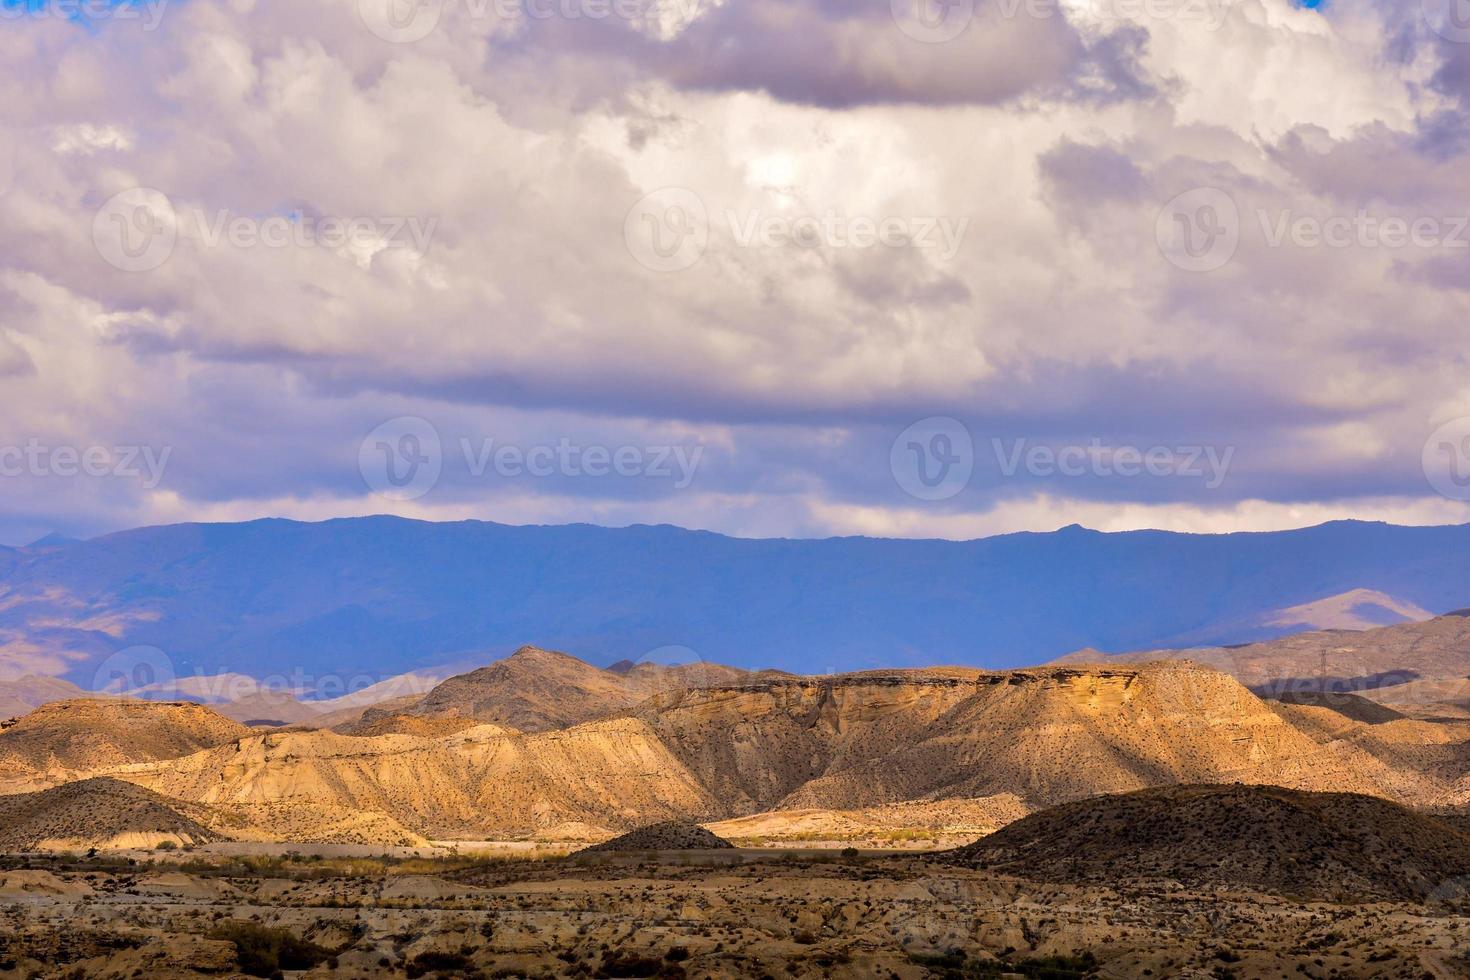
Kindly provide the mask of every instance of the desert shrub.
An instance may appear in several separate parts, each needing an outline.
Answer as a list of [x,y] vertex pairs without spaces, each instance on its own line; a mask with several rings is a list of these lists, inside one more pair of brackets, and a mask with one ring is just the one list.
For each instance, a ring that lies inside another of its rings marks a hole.
[[270,977],[284,970],[307,970],[328,959],[329,951],[286,930],[264,926],[257,923],[234,920],[219,925],[209,934],[211,938],[229,941],[236,945],[238,965],[242,973],[258,977]]
[[163,851],[171,851],[176,850],[178,846],[176,842],[172,840],[165,840],[159,842],[156,846],[156,850]]
[[942,955],[910,955],[910,960],[946,980],[994,980],[1006,976],[1019,976],[1034,980],[1083,980],[1097,975],[1097,961],[1090,952],[1077,956],[1056,956],[1021,959],[1013,962],[979,961],[969,960],[963,952],[956,950]]
[[406,965],[406,973],[409,980],[415,980],[432,972],[441,972],[463,977],[471,967],[471,959],[462,953],[426,950],[413,957]]
[[614,956],[604,961],[596,976],[604,978],[648,978],[659,974],[665,965],[661,961],[648,957],[627,954]]

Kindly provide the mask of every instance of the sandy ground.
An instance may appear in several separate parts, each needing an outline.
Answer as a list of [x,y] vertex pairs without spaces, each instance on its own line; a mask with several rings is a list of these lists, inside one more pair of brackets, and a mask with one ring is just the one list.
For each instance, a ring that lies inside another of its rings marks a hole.
[[356,857],[246,860],[207,869],[32,862],[33,868],[0,870],[0,977],[179,977],[235,975],[240,946],[216,930],[242,920],[313,943],[321,959],[299,975],[311,978],[402,976],[482,977],[857,978],[994,977],[1010,971],[1033,975],[1049,957],[1058,976],[1229,978],[1470,977],[1470,920],[1465,909],[1441,905],[1303,903],[1262,895],[1044,885],[939,865],[911,855],[841,856],[816,850],[601,856],[597,860],[377,861]]

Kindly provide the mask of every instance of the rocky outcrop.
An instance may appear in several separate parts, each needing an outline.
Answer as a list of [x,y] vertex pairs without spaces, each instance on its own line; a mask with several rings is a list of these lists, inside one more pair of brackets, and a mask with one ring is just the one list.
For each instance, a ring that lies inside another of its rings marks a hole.
[[694,824],[672,821],[639,828],[608,841],[582,849],[581,854],[610,852],[731,849],[734,845],[704,828]]

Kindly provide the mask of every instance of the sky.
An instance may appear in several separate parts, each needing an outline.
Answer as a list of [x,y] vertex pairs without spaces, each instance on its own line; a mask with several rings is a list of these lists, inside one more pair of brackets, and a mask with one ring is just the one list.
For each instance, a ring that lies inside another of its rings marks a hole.
[[284,0],[0,1],[0,224],[0,544],[174,522],[372,514],[527,523],[669,523],[745,536],[875,535],[962,538],[1079,523],[1101,529],[1270,530],[1347,517],[1415,524],[1470,521],[1470,127],[1470,12],[1464,0],[1300,4],[1284,0]]

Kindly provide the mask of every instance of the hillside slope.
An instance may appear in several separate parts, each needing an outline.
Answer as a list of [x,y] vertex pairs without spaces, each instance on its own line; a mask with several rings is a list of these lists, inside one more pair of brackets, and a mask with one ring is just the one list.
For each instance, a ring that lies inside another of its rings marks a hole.
[[1146,880],[1172,880],[1189,887],[1261,891],[1330,900],[1426,900],[1456,879],[1470,874],[1470,838],[1440,821],[1384,800],[1353,794],[1304,793],[1268,786],[1170,786],[1078,801],[1030,815],[972,844],[940,857],[944,861],[1038,880],[1117,885]]
[[1033,808],[1085,796],[1179,782],[1265,780],[1290,786],[1433,796],[1439,785],[1391,771],[1383,762],[1353,745],[1322,742],[1295,727],[1226,674],[1192,664],[1162,663],[1135,668],[1051,668],[995,673],[952,671],[889,672],[769,681],[733,688],[690,692],[639,710],[681,760],[729,805],[749,812],[773,808],[851,809],[914,799],[978,798],[1012,793]]
[[189,702],[156,702],[115,699],[82,699],[48,703],[0,730],[0,781],[20,780],[48,784],[66,779],[68,773],[94,771],[120,764],[177,758],[251,735],[249,729],[219,715],[208,708]]
[[1253,689],[1268,693],[1295,693],[1322,689],[1345,692],[1360,691],[1369,694],[1421,679],[1449,680],[1463,684],[1470,675],[1470,613],[1454,612],[1421,622],[1412,622],[1366,630],[1331,630],[1301,633],[1269,641],[1228,648],[1220,647],[1179,650],[1146,650],[1108,656],[1091,650],[1070,654],[1054,663],[1138,663],[1184,656],[1228,672]]
[[478,839],[522,835],[569,821],[622,829],[683,815],[705,816],[718,808],[714,800],[640,722],[626,719],[587,724],[562,731],[525,735],[487,724],[436,739],[397,734],[355,737],[325,731],[271,733],[171,761],[120,766],[106,772],[172,797],[224,807],[286,805],[302,811],[325,808],[382,814],[425,836]]
[[524,646],[509,657],[472,672],[445,679],[405,713],[427,717],[462,717],[484,722],[505,725],[524,731],[543,731],[562,728],[625,710],[643,698],[624,683],[622,676],[595,667],[566,654]]
[[166,841],[182,847],[225,839],[194,818],[199,808],[168,799],[131,783],[107,778],[92,778],[33,793],[0,796],[0,851],[71,850],[133,848],[152,848]]
[[[1301,789],[1369,793],[1416,804],[1454,806],[1470,798],[1470,727],[1400,719],[1366,723],[1325,707],[1264,702],[1226,674],[1193,664],[1164,662],[1135,667],[1051,668],[996,672],[949,668],[810,677],[758,673],[730,686],[658,690],[618,715],[534,733],[459,716],[392,715],[340,732],[319,729],[252,733],[199,707],[118,702],[105,710],[139,713],[140,734],[179,721],[184,731],[133,740],[129,728],[94,743],[91,727],[84,738],[65,705],[42,709],[0,738],[0,751],[10,738],[23,789],[83,775],[113,775],[174,798],[241,814],[300,838],[367,819],[375,839],[524,837],[570,823],[619,830],[666,820],[707,822],[773,811],[858,811],[911,801],[1003,801],[1010,815],[1093,795],[1182,783],[1265,782]],[[537,651],[516,667],[548,660],[592,695],[583,705],[557,702],[558,683],[508,699],[497,681],[494,710],[549,725],[552,712],[604,706],[598,669]],[[46,769],[60,749],[68,762]]]

